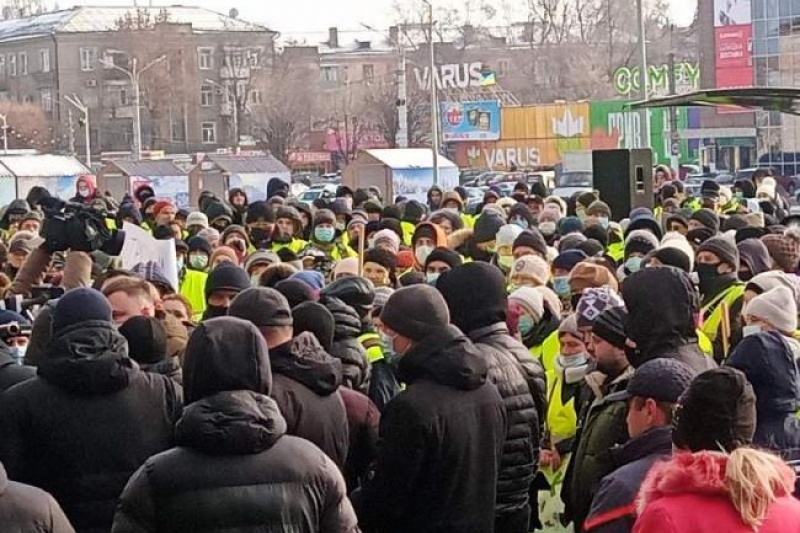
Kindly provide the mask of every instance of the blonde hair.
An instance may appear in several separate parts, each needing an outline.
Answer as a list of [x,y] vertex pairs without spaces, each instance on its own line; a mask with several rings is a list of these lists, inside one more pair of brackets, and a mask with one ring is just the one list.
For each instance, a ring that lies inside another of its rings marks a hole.
[[780,458],[772,454],[749,448],[739,448],[730,453],[725,470],[724,486],[729,495],[731,502],[745,524],[756,530],[760,527],[771,505],[779,497],[793,493],[793,476],[787,476],[787,467]]
[[159,301],[160,299],[157,289],[149,282],[140,278],[129,276],[121,276],[109,280],[102,288],[103,295],[107,298],[113,294],[119,292],[123,292],[130,297],[138,296],[149,299],[154,303]]

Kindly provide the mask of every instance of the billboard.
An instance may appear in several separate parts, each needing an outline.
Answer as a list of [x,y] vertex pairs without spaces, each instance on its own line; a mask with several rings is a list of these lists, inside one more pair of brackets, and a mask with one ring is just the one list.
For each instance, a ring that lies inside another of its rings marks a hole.
[[715,64],[716,68],[715,77],[717,88],[727,88],[747,86],[752,86],[753,82],[752,47],[753,34],[752,29],[751,0],[714,0]]
[[500,138],[501,117],[499,102],[490,100],[482,101],[441,103],[440,108],[442,130],[442,141],[447,142],[496,140]]

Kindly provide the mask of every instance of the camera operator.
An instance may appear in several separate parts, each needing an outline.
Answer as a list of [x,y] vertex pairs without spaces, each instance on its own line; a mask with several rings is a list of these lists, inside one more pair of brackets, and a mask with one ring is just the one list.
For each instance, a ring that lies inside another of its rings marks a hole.
[[16,384],[36,376],[35,368],[28,366],[23,366],[25,356],[31,333],[31,323],[21,315],[7,310],[0,310],[0,393]]

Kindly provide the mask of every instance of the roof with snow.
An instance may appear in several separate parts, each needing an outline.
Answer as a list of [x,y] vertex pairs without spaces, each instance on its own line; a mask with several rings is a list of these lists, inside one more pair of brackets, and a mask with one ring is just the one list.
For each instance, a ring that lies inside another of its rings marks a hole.
[[[408,149],[372,149],[364,150],[364,152],[391,168],[397,169],[420,168],[433,168],[433,154],[431,149],[423,148],[410,148]],[[438,160],[438,168],[458,167],[457,165],[440,154]]]
[[8,156],[0,156],[0,163],[10,171],[15,177],[34,177],[38,178],[72,176],[90,174],[90,171],[74,157],[60,155],[44,154],[42,155]]

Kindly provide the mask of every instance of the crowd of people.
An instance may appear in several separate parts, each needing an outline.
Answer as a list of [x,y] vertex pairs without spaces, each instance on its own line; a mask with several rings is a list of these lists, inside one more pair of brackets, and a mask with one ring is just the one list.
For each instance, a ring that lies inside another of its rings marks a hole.
[[[101,532],[211,531],[528,533],[536,530],[602,533],[800,532],[800,486],[794,470],[800,463],[800,330],[800,226],[774,178],[761,171],[730,189],[708,180],[697,197],[687,197],[682,183],[660,168],[655,205],[615,214],[596,191],[564,199],[550,195],[542,184],[517,183],[509,198],[490,186],[475,214],[465,212],[466,191],[431,188],[426,201],[384,197],[380,190],[340,187],[334,196],[300,204],[283,181],[270,180],[266,201],[249,201],[243,189],[232,189],[224,200],[203,192],[196,210],[182,209],[145,186],[118,202],[97,190],[91,177],[80,178],[70,204],[60,203],[41,187],[6,206],[2,214],[0,352],[0,531]],[[126,222],[175,244],[176,273],[155,261],[121,267]]]

